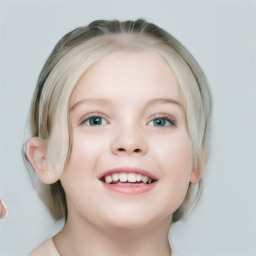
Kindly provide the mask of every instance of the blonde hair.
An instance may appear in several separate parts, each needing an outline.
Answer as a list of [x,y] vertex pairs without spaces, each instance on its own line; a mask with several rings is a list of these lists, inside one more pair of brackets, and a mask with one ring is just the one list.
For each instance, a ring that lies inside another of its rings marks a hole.
[[[37,136],[47,141],[48,147],[48,153],[51,159],[52,171],[61,173],[68,162],[72,146],[71,128],[69,124],[69,99],[79,79],[87,69],[103,57],[112,52],[128,50],[149,49],[157,52],[165,59],[176,76],[180,86],[182,103],[185,111],[188,132],[192,142],[193,149],[194,165],[200,164],[201,154],[207,150],[207,130],[211,107],[211,99],[207,81],[201,68],[184,46],[168,33],[155,25],[142,20],[120,22],[116,20],[112,21],[99,20],[93,22],[87,26],[78,28],[65,35],[58,43],[47,60],[40,74],[30,110],[30,122],[31,136]],[[43,184],[38,181],[37,187],[40,196],[46,204],[55,219],[67,218],[67,209],[65,193],[59,181],[54,184],[48,185]],[[190,183],[185,200],[173,215],[173,221],[180,220],[189,206],[198,199],[201,191],[201,180],[196,187],[197,191],[191,201],[191,194],[196,185]],[[25,153],[23,152],[26,165],[31,167]]]

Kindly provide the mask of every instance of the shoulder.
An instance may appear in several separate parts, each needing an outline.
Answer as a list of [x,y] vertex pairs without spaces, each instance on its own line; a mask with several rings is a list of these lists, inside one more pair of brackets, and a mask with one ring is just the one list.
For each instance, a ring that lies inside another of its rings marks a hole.
[[52,239],[53,238],[49,238],[41,244],[28,255],[31,256],[46,256],[44,255],[51,256],[60,256],[58,252]]

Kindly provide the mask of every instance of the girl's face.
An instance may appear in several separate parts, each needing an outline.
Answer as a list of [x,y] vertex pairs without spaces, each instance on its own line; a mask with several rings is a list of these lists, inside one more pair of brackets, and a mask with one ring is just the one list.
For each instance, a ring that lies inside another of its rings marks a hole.
[[73,139],[71,156],[61,179],[66,194],[68,205],[68,218],[81,218],[99,227],[139,228],[148,225],[158,225],[162,223],[170,223],[172,214],[181,204],[186,194],[189,183],[193,176],[192,147],[190,138],[187,131],[184,111],[180,101],[180,93],[177,80],[169,67],[162,57],[153,51],[145,50],[138,52],[123,52],[113,53],[103,58],[94,65],[82,76],[72,94],[70,101],[70,119]]

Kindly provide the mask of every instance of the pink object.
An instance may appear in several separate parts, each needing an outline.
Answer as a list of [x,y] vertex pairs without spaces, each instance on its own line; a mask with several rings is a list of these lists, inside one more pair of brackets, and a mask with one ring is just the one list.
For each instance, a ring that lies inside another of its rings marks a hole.
[[8,210],[6,206],[3,202],[4,201],[0,200],[0,218],[6,218],[8,215]]
[[126,194],[133,195],[144,193],[149,191],[154,188],[157,182],[154,182],[150,184],[141,185],[131,184],[133,185],[119,184],[110,184],[103,182],[102,183],[105,188],[106,188],[115,192]]

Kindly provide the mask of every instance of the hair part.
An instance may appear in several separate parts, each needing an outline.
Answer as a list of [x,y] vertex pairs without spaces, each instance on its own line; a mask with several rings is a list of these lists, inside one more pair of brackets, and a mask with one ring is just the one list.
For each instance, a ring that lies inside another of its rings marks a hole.
[[[194,165],[200,165],[202,153],[207,150],[208,125],[211,109],[211,99],[208,84],[204,74],[197,62],[184,46],[168,33],[155,25],[140,19],[135,21],[128,21],[120,22],[116,20],[110,21],[101,20],[95,21],[85,27],[78,28],[65,35],[56,45],[41,71],[33,98],[30,113],[30,122],[31,136],[40,137],[47,141],[47,152],[54,172],[61,174],[68,162],[72,148],[72,133],[69,118],[69,103],[70,97],[78,81],[84,72],[103,57],[113,52],[122,51],[131,51],[148,49],[158,52],[169,65],[179,82],[181,94],[181,101],[185,111],[187,127],[192,143]],[[46,185],[42,183],[38,191],[40,196],[47,205],[54,219],[67,218],[67,207],[65,193],[59,180],[56,184]],[[192,203],[197,201],[201,192],[201,180],[198,185],[190,184],[185,200],[173,215],[173,221],[180,220]],[[23,149],[23,154],[26,164],[31,166]],[[197,189],[195,193],[190,192]]]

